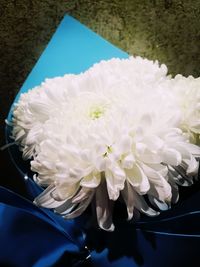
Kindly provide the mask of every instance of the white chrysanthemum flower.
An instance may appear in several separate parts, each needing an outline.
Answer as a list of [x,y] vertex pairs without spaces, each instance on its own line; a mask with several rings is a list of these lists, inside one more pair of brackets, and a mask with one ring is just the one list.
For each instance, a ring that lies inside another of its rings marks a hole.
[[198,170],[198,162],[195,158],[200,156],[200,148],[190,143],[188,137],[181,129],[183,118],[183,113],[171,88],[166,66],[144,59],[131,57],[127,59],[114,59],[96,64],[86,72],[79,75],[69,75],[47,80],[39,86],[22,95],[13,112],[13,138],[19,143],[25,159],[31,159],[31,170],[37,173],[33,179],[39,184],[48,188],[34,200],[37,205],[53,209],[67,219],[79,216],[93,200],[96,206],[96,214],[98,223],[101,228],[110,231],[114,229],[112,218],[112,210],[114,202],[121,196],[127,207],[128,219],[133,218],[135,209],[153,217],[159,213],[151,208],[144,199],[143,195],[147,195],[151,203],[158,208],[162,209],[165,205],[178,200],[178,189],[177,184],[186,185],[191,184]]
[[170,80],[171,86],[173,91],[174,91],[176,99],[182,110],[183,115],[182,124],[182,129],[189,134],[190,138],[193,142],[199,142],[200,128],[200,78],[195,78],[191,76],[187,78],[179,74],[175,78]]

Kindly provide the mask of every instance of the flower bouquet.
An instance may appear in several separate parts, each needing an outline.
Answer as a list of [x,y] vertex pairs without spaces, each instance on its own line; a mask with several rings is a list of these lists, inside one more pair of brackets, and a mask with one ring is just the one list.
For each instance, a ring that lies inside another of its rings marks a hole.
[[[84,213],[88,206],[93,206],[93,215],[100,228],[109,232],[114,231],[113,214],[116,203],[123,203],[126,210],[128,220],[138,220],[140,212],[149,216],[158,216],[160,211],[169,209],[173,203],[177,203],[179,196],[179,186],[188,186],[193,184],[198,177],[200,149],[198,145],[200,129],[200,104],[199,78],[187,77],[179,75],[173,78],[167,73],[167,67],[163,64],[138,57],[129,56],[91,33],[85,28],[81,28],[82,33],[92,36],[82,43],[82,49],[74,52],[73,57],[79,58],[78,62],[67,65],[64,59],[65,55],[56,49],[63,47],[61,42],[54,43],[55,38],[45,53],[39,61],[21,90],[8,118],[11,123],[11,134],[12,138],[22,152],[23,160],[29,160],[34,182],[45,190],[34,198],[34,204],[40,207],[50,209],[68,221]],[[74,34],[79,33],[80,25],[67,18],[68,27],[72,22]],[[89,51],[91,45],[95,47],[95,55],[82,54],[81,50]],[[53,73],[43,67],[50,57]],[[53,57],[56,53],[61,62],[57,66],[58,59]],[[64,38],[61,30],[55,34]],[[69,48],[73,47],[74,41],[68,43]],[[71,54],[67,53],[67,60],[71,59]],[[57,52],[52,54],[52,48]]]
[[[77,75],[67,74],[62,77],[47,79],[39,86],[21,95],[13,110],[13,125],[12,136],[22,151],[24,160],[30,159],[31,169],[35,174],[33,178],[35,182],[46,189],[34,201],[36,205],[52,209],[67,219],[75,218],[83,213],[91,202],[93,203],[98,223],[101,228],[108,231],[113,231],[112,212],[113,206],[119,198],[126,204],[128,220],[133,219],[135,210],[151,216],[159,215],[157,209],[165,209],[172,204],[178,201],[178,185],[191,185],[198,173],[200,149],[195,143],[199,137],[200,129],[200,92],[199,88],[200,80],[192,77],[186,78],[178,74],[174,79],[167,75],[167,67],[140,57],[131,57],[127,59],[112,59],[108,61],[102,61],[83,73]],[[148,198],[146,202],[144,196]]]

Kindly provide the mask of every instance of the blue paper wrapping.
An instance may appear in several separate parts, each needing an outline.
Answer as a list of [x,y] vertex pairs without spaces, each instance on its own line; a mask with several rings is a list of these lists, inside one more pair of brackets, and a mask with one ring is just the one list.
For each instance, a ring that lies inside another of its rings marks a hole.
[[[91,250],[91,258],[90,262],[92,266],[118,267],[125,266],[129,267],[142,266],[148,267],[171,266],[193,266],[192,262],[198,258],[198,248],[200,244],[200,195],[199,190],[194,190],[194,194],[186,198],[175,207],[157,218],[153,219],[144,218],[139,222],[134,224],[130,224],[118,219],[115,233],[107,233],[93,228],[85,229],[81,220],[76,220],[69,222],[64,221],[61,217],[55,216],[53,212],[43,209],[39,212],[54,221],[54,227],[61,227],[67,233],[73,233],[77,227],[85,233],[85,242],[81,234],[77,234],[75,238],[76,242],[81,245],[74,255],[73,260],[80,263],[79,259],[84,255],[87,257],[87,253],[83,252],[83,243],[87,244]],[[37,63],[23,85],[15,100],[17,101],[20,94],[39,84],[46,78],[64,75],[66,73],[80,73],[102,59],[109,59],[113,57],[124,58],[128,57],[127,54],[106,41],[71,17],[65,16],[53,37]],[[19,176],[15,179],[22,179],[27,188],[26,196],[31,200],[43,190],[32,181],[32,173],[30,172],[29,163],[23,161],[17,147],[14,146],[10,148],[10,154],[13,161],[19,172]],[[29,204],[24,211],[26,215],[22,215],[15,203],[15,195],[8,204],[6,198],[1,199],[3,209],[9,211],[8,213],[26,217],[27,213],[27,208],[30,216]],[[39,264],[41,257],[42,266],[53,266],[48,264],[49,257],[45,258],[46,252],[39,246],[36,251],[31,244],[32,234],[27,245],[27,254],[32,256],[31,252],[35,251]],[[58,240],[54,233],[56,229],[44,233],[50,238],[55,239],[56,246],[47,248],[50,254],[58,260],[62,255],[57,253],[59,249],[64,247],[62,238]],[[25,259],[21,256],[14,259],[16,266],[33,266],[31,265],[24,265]],[[31,218],[39,219],[34,213],[35,209],[31,209],[31,216],[27,220],[27,224],[32,230]],[[2,217],[5,224],[1,227],[5,227],[7,221],[12,226],[12,217],[7,216]],[[6,240],[6,236],[9,235],[10,241],[13,236],[9,232],[12,228],[8,228],[8,232],[3,235],[2,240]],[[38,233],[34,238],[39,243],[44,237]],[[6,135],[9,142],[10,129],[8,125],[6,131]],[[72,266],[67,264],[68,256],[70,260],[71,255],[69,252],[66,258],[66,266]],[[12,112],[12,106],[7,119],[11,120]],[[38,223],[37,230],[43,229],[42,225]],[[18,225],[17,231],[22,232],[22,227]],[[5,253],[4,262],[10,257]],[[18,242],[13,237],[13,242]],[[7,196],[12,193],[6,192]],[[23,244],[22,238],[19,242]],[[86,215],[85,220],[89,220]],[[72,241],[66,240],[67,243]]]

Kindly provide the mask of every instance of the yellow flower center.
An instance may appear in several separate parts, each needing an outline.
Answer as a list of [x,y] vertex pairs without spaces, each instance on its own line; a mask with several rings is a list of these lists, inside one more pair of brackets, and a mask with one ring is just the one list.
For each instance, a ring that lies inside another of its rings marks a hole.
[[95,106],[91,107],[89,114],[89,117],[93,119],[93,120],[98,119],[105,113],[105,107],[101,106]]

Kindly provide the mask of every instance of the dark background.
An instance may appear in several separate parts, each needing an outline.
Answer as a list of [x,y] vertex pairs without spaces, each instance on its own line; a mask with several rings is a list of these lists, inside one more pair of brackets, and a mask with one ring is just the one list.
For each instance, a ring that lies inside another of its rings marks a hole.
[[[143,0],[116,0],[112,1],[108,0],[101,0],[97,1],[87,0],[71,0],[67,1],[61,0],[0,0],[0,141],[0,146],[5,145],[4,132],[4,121],[16,94],[47,44],[55,30],[65,13],[72,15],[90,28],[130,54],[144,56],[150,59],[157,59],[162,63],[167,64],[170,73],[174,75],[178,73],[189,75],[200,76],[200,1],[192,0]],[[9,158],[7,150],[0,153],[0,184],[12,187],[19,182],[15,178],[17,174]]]

